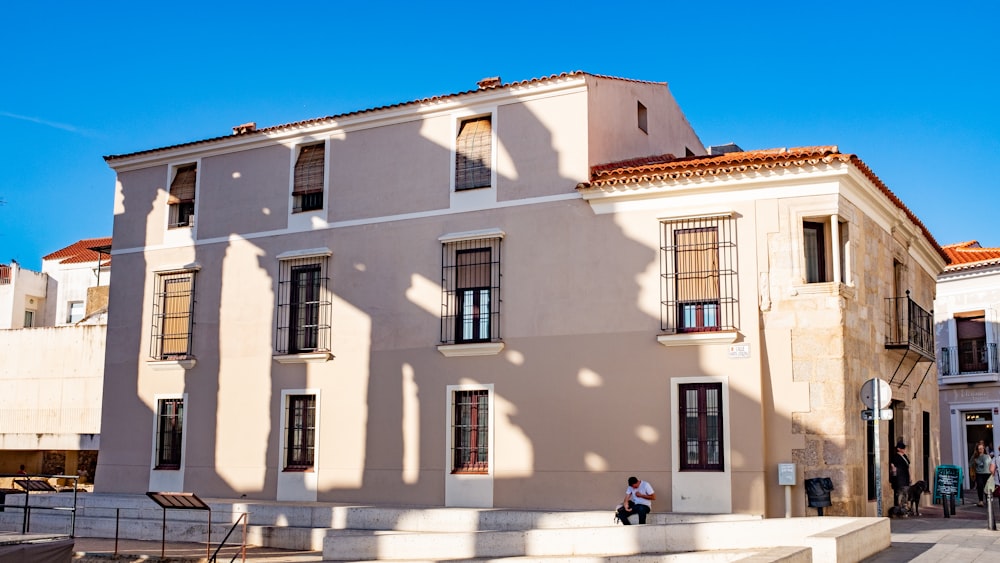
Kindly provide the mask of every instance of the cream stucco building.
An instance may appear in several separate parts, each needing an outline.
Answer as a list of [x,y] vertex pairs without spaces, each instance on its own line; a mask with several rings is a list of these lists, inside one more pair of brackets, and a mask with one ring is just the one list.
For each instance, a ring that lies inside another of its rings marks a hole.
[[[488,79],[471,91],[261,129],[247,123],[226,136],[106,158],[117,174],[111,298],[98,492],[191,491],[203,496],[453,506],[607,508],[619,499],[627,476],[636,474],[655,485],[658,511],[784,514],[777,463],[797,463],[794,514],[806,514],[802,478],[830,477],[834,483],[832,514],[875,514],[870,468],[895,435],[911,441],[918,471],[939,458],[936,376],[919,377],[934,366],[929,308],[944,254],[918,220],[858,158],[829,147],[708,154],[664,84],[574,73],[511,83]],[[874,429],[861,420],[860,386],[873,376],[893,381],[895,426],[880,425],[881,452],[870,451]]]

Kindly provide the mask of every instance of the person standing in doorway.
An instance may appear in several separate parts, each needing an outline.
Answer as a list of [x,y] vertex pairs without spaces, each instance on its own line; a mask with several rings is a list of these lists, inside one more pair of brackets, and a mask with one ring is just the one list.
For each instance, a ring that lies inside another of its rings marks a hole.
[[[905,495],[910,485],[910,461],[906,452],[906,445],[903,439],[899,438],[896,444],[896,452],[890,456],[890,481],[894,494],[894,506],[900,506],[900,499],[901,495]],[[905,507],[905,498],[903,504]]]
[[651,510],[651,501],[655,500],[655,492],[649,483],[632,476],[627,481],[628,485],[622,506],[618,512],[619,518],[624,525],[630,525],[628,518],[631,514],[638,514],[639,524],[645,524],[647,515]]
[[981,442],[976,446],[976,451],[973,457],[971,469],[975,469],[976,481],[976,490],[978,498],[977,506],[982,507],[986,499],[984,489],[990,474],[991,457],[986,453],[986,446]]

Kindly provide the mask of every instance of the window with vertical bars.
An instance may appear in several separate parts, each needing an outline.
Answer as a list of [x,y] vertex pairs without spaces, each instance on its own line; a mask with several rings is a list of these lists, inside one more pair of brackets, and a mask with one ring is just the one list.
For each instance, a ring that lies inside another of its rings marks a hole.
[[488,406],[489,402],[489,391],[485,390],[471,390],[453,392],[453,404],[452,473],[462,473],[485,474],[489,471],[488,454],[489,418]]
[[495,238],[447,242],[442,245],[442,307],[441,342],[447,344],[500,341],[500,264],[501,238]]
[[456,191],[475,188],[490,187],[492,180],[491,175],[492,137],[491,116],[486,116],[462,121],[459,128],[459,133],[456,140],[455,185]]
[[193,223],[192,216],[194,215],[197,171],[197,164],[193,163],[177,167],[169,188],[168,203],[169,212],[168,223],[168,228],[190,227]]
[[301,147],[295,164],[292,197],[293,195],[293,213],[322,209],[325,171],[325,144],[321,143]]
[[329,294],[328,256],[315,256],[304,258],[281,260],[279,264],[278,294],[276,314],[277,318],[275,349],[278,354],[292,354],[329,351],[331,346],[331,298]]
[[150,356],[158,360],[180,360],[192,357],[193,308],[194,304],[195,273],[191,271],[157,275],[156,281],[157,285],[154,303],[151,348]]
[[728,330],[735,330],[738,326],[736,254],[736,240],[735,221],[730,215],[661,221],[661,330],[668,334]]
[[181,465],[184,404],[183,399],[175,398],[173,399],[162,399],[158,401],[156,459],[155,469],[179,469]]
[[285,470],[292,471],[303,471],[313,468],[315,463],[316,405],[316,395],[289,395],[287,398],[285,418]]
[[722,383],[717,383],[679,384],[680,458],[680,470],[713,471],[724,471],[724,460],[722,394]]

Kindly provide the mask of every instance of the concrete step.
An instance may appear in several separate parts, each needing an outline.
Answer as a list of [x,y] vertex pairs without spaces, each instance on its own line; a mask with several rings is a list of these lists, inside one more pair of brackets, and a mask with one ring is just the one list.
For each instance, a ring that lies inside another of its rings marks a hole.
[[[738,561],[742,563],[812,563],[811,549],[807,547],[777,547],[768,549],[752,550],[724,550],[681,553],[658,554],[652,553],[621,556],[569,556],[529,557],[481,558],[451,560],[447,563],[553,563],[557,562],[574,563],[725,563]],[[394,563],[439,563],[438,560],[418,559],[398,560]],[[334,563],[333,560],[324,560],[319,563]]]
[[323,558],[330,560],[449,560],[527,557],[590,556],[594,557],[629,556],[648,553],[665,554],[727,550],[759,550],[777,547],[809,547],[814,561],[859,561],[884,549],[890,543],[888,521],[884,519],[826,517],[725,522],[708,522],[670,525],[650,524],[643,526],[610,526],[595,528],[535,529],[512,531],[446,532],[425,533],[361,530],[330,530],[323,541]]
[[[499,510],[470,511],[461,509],[427,509],[423,510],[407,509],[406,518],[386,518],[385,513],[394,513],[396,509],[377,510],[375,512],[363,518],[363,511],[351,519],[359,527],[335,528],[318,528],[291,526],[249,525],[248,530],[248,540],[250,544],[285,549],[322,550],[326,536],[346,529],[352,534],[365,531],[376,532],[471,533],[494,531],[548,530],[611,527],[622,527],[611,523],[606,512],[562,512]],[[649,524],[670,525],[698,522],[732,522],[748,520],[760,520],[759,517],[743,515],[720,515],[663,513],[659,514],[650,514],[648,520]],[[257,521],[252,515],[251,522]]]

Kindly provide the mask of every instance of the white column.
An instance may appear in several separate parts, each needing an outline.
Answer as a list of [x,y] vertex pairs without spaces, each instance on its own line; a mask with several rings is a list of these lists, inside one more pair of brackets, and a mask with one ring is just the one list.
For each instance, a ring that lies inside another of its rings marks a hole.
[[839,220],[838,216],[835,214],[830,216],[832,258],[833,274],[832,280],[836,282],[843,282],[844,280],[841,276],[841,248]]

